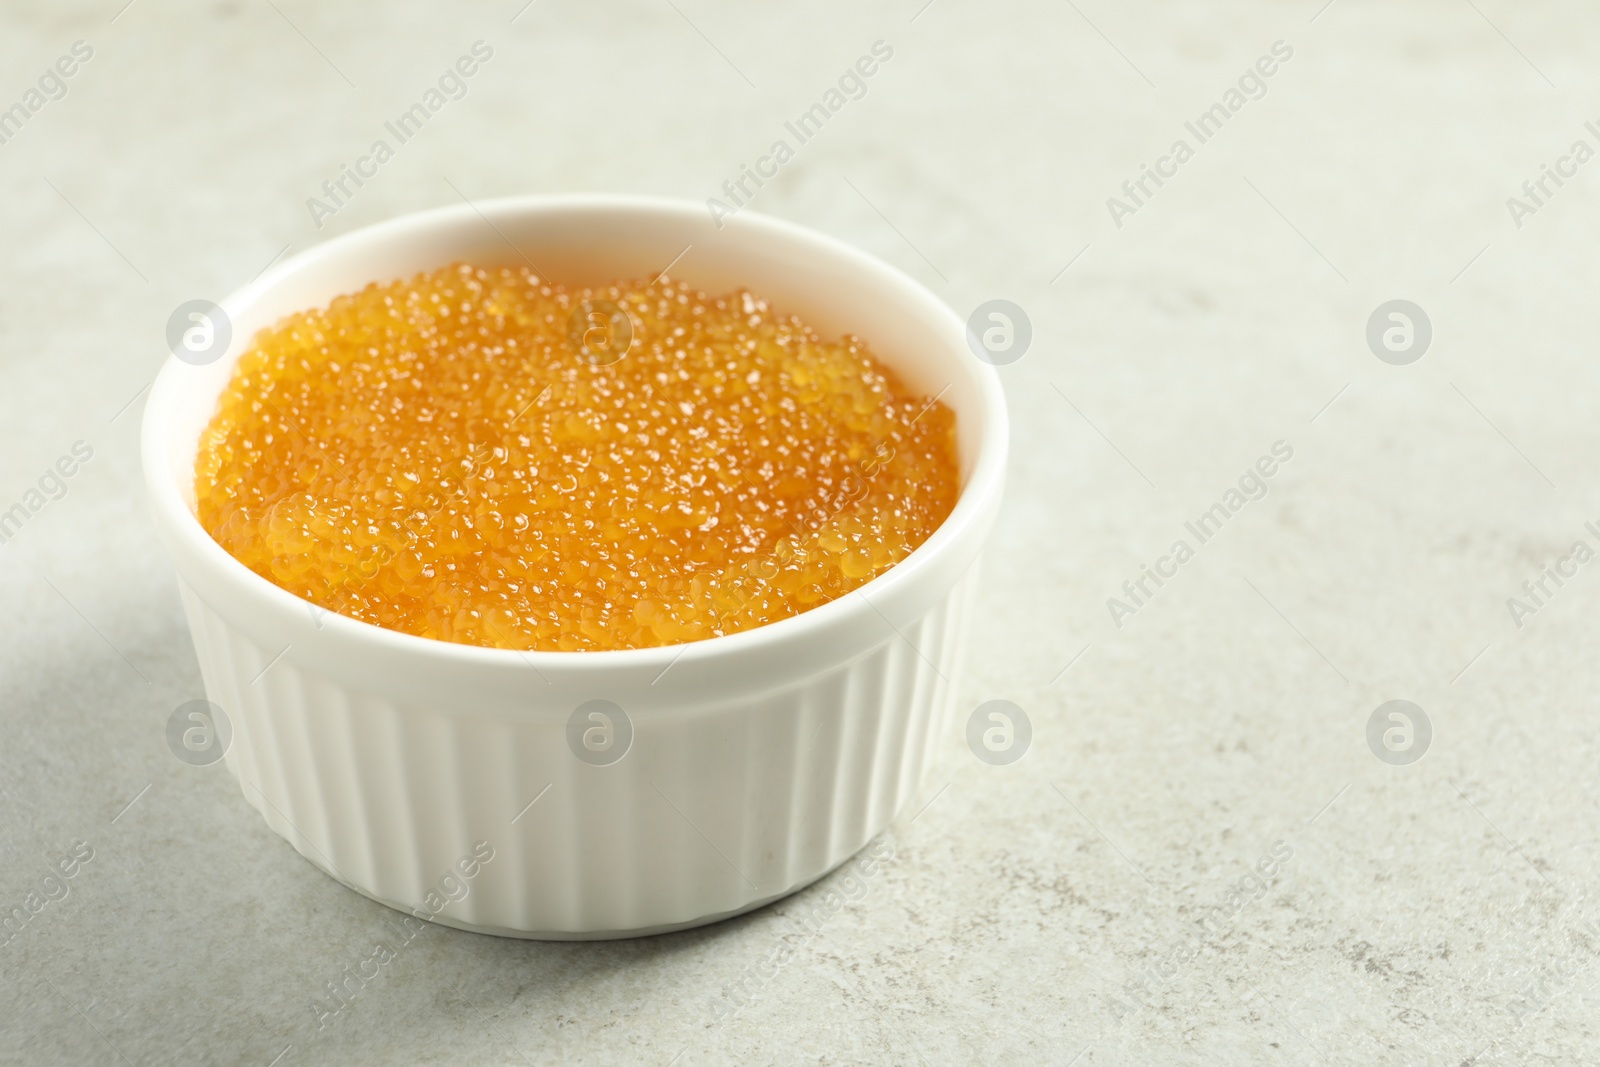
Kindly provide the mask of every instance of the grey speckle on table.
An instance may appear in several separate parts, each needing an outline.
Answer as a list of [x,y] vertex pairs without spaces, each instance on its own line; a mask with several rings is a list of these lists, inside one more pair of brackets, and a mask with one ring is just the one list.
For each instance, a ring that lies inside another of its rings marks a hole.
[[[0,15],[0,109],[24,105],[0,147],[0,510],[26,510],[0,550],[0,912],[39,902],[19,931],[0,933],[0,1063],[611,1063],[1479,1064],[1600,1060],[1596,643],[1600,393],[1594,306],[1600,14],[1577,2],[973,3],[738,5],[700,0],[323,5],[297,0],[11,2]],[[918,801],[886,834],[893,856],[858,886],[832,878],[752,915],[687,933],[594,945],[518,942],[428,927],[335,1014],[312,1006],[385,935],[395,914],[334,883],[269,830],[222,767],[184,766],[163,740],[172,709],[204,694],[173,578],[143,503],[137,428],[173,308],[233,291],[284,255],[401,212],[512,193],[587,190],[716,197],[880,39],[894,55],[759,191],[751,206],[848,240],[900,266],[965,315],[988,299],[1012,300],[1032,321],[1029,351],[1001,370],[1014,421],[1011,478],[970,634],[958,716]],[[478,40],[494,51],[465,88],[338,205],[322,191]],[[1032,723],[1030,750],[1012,764],[975,759],[962,727],[989,700],[1013,701]],[[93,54],[58,82],[46,74],[81,41]],[[59,900],[40,888],[58,861],[74,870]],[[1206,538],[1188,527],[1222,503]]]

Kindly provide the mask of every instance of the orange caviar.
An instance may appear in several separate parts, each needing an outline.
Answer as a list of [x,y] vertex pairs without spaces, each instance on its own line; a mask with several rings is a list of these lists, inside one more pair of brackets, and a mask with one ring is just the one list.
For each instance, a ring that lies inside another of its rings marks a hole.
[[322,608],[397,631],[464,643],[529,650],[625,649],[699,640],[783,619],[843,595],[908,556],[950,513],[959,490],[954,414],[938,400],[909,393],[856,337],[830,342],[745,291],[715,299],[675,282],[581,290],[544,282],[529,270],[453,266],[335,299],[327,309],[296,313],[260,333],[238,364],[201,443],[195,478],[199,520],[221,546],[256,573]]

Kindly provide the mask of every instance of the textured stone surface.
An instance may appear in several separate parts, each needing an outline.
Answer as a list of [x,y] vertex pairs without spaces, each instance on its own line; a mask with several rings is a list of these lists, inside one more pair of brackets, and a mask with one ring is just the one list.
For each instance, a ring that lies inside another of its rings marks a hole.
[[[21,903],[76,840],[95,855],[0,953],[0,1062],[435,1063],[1571,1063],[1598,1058],[1597,817],[1594,643],[1600,572],[1585,566],[1518,628],[1505,603],[1600,519],[1593,460],[1600,371],[1592,354],[1592,237],[1600,216],[1589,166],[1515,226],[1505,201],[1586,132],[1600,18],[1579,4],[1173,3],[798,5],[783,14],[713,3],[404,5],[201,3],[10,4],[0,18],[0,108],[82,38],[95,55],[0,151],[0,509],[11,507],[80,439],[94,455],[0,552],[0,911]],[[759,156],[879,38],[895,55],[758,196],[754,206],[847,239],[907,269],[962,313],[995,296],[1028,309],[1034,347],[1003,372],[1014,415],[1013,485],[989,558],[961,701],[1015,700],[1033,722],[1032,751],[1009,767],[975,760],[958,731],[863,897],[826,911],[832,881],[749,917],[686,934],[602,945],[521,943],[429,928],[320,1031],[309,1001],[387,931],[391,913],[331,882],[267,829],[223,770],[181,765],[162,739],[168,714],[201,691],[173,580],[144,511],[136,461],[140,392],[160,364],[171,309],[245,284],[279,253],[407,210],[529,190],[647,191],[703,199]],[[480,38],[493,60],[320,231],[305,202]],[[1280,439],[1294,458],[1120,628],[1105,606]],[[1120,228],[1105,204],[1281,39],[1294,56]],[[1416,301],[1433,320],[1432,348],[1410,367],[1380,363],[1363,340],[1372,309],[1395,297]],[[1367,748],[1367,718],[1393,697],[1422,705],[1435,734],[1420,762],[1391,767]],[[1294,855],[1234,909],[1228,895],[1275,846]]]

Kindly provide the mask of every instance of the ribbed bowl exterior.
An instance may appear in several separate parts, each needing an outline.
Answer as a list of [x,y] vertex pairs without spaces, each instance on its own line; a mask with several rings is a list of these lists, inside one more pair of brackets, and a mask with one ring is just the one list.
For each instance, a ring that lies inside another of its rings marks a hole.
[[969,570],[931,610],[851,658],[752,699],[633,719],[633,743],[621,760],[603,767],[583,762],[568,748],[566,707],[531,708],[524,720],[397,702],[303,666],[290,648],[265,647],[229,622],[183,582],[183,598],[210,698],[228,712],[233,734],[226,761],[248,801],[306,858],[348,886],[386,904],[445,924],[497,934],[554,939],[630,936],[698,925],[754,908],[806,885],[848,858],[885,827],[915,796],[950,709],[973,573]]
[[[826,874],[883,829],[915,794],[952,699],[962,623],[980,552],[1001,508],[1007,445],[1006,405],[996,369],[980,356],[962,318],[911,278],[843,242],[752,212],[711,220],[698,202],[578,194],[518,197],[435,209],[346,234],[285,260],[222,302],[234,340],[227,353],[199,363],[170,359],[153,384],[143,418],[142,455],[156,526],[173,559],[209,696],[233,728],[226,761],[250,803],[308,859],[350,887],[421,918],[487,932],[545,938],[615,937],[689,927],[761,905]],[[193,471],[199,444],[247,338],[288,314],[380,280],[394,280],[449,262],[516,265],[519,248],[538,248],[540,265],[570,286],[654,276],[669,262],[675,279],[708,292],[757,291],[825,335],[866,337],[908,387],[953,409],[963,489],[950,515],[917,549],[852,593],[769,625],[682,646],[585,652],[514,652],[419,638],[316,609],[232,559],[197,521]],[[584,726],[597,703],[632,728],[630,745],[586,747]]]

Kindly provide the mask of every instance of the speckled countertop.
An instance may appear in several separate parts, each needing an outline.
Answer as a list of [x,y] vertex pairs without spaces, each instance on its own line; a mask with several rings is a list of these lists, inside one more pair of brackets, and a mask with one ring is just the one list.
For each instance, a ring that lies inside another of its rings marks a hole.
[[[1599,1060],[1595,643],[1600,539],[1593,245],[1600,228],[1593,101],[1600,15],[1577,3],[1169,3],[797,5],[782,13],[696,0],[588,6],[552,0],[460,4],[12,3],[0,15],[0,108],[23,107],[0,151],[0,504],[27,514],[0,552],[0,911],[37,902],[21,932],[0,938],[0,1061],[20,1063],[1161,1063],[1575,1063]],[[1014,418],[1012,478],[972,633],[960,706],[1013,700],[1032,722],[1031,749],[1009,766],[974,759],[956,723],[916,806],[886,833],[871,877],[829,880],[751,916],[688,933],[606,944],[525,944],[430,927],[320,1029],[311,998],[365,954],[390,913],[327,879],[266,828],[222,767],[185,767],[162,736],[173,707],[202,694],[174,583],[141,500],[137,423],[173,308],[241,286],[279,256],[401,211],[523,191],[604,190],[714,197],[880,40],[893,55],[757,193],[753,206],[850,240],[913,273],[964,315],[986,299],[1014,300],[1032,320],[1031,348],[1002,371]],[[493,57],[353,195],[314,218],[308,203],[479,40]]]

